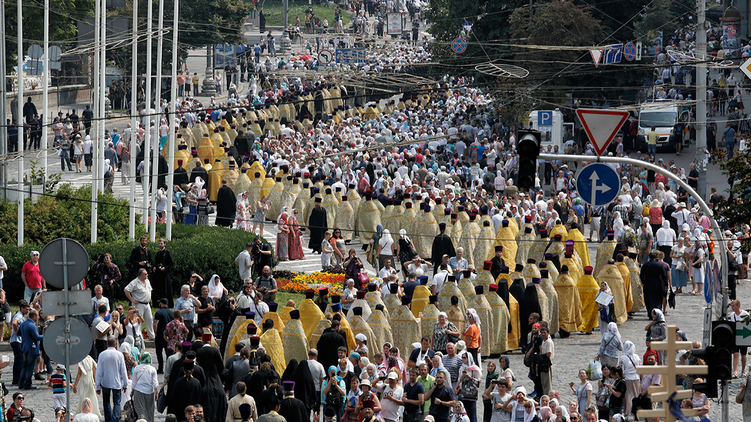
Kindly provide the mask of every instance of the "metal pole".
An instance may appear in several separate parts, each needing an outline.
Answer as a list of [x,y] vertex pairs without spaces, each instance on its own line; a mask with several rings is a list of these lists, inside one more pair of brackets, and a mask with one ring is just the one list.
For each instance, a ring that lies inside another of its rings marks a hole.
[[[70,321],[69,306],[70,306],[68,273],[67,269],[68,265],[67,250],[67,245],[68,239],[64,238],[61,243],[62,249],[63,287],[65,298],[64,314],[65,322],[65,365],[67,374],[73,373],[70,369],[70,356],[71,352],[70,347],[71,347],[70,338]],[[71,385],[68,381],[66,389],[66,409],[70,409],[70,393]]]
[[[168,165],[172,170],[168,172],[167,179],[167,193],[171,201],[174,189],[174,173],[177,168],[175,164],[176,135],[175,130],[177,103],[177,81],[178,55],[178,28],[179,6],[179,0],[174,0],[172,42],[172,66],[170,102],[170,109],[168,118],[169,132],[169,142]],[[167,208],[166,229],[166,239],[171,241],[172,231],[172,208],[170,204]]]
[[43,176],[42,180],[43,192],[46,192],[46,182],[48,175],[48,132],[49,94],[48,90],[51,77],[51,71],[49,67],[49,0],[45,0],[44,5],[44,25],[43,44],[44,54],[43,67],[44,71],[43,84],[43,109],[41,118],[42,132],[42,138],[41,143]]
[[143,163],[141,174],[141,179],[143,186],[143,196],[144,204],[143,217],[146,231],[149,231],[149,216],[148,212],[149,202],[149,180],[147,175],[151,173],[150,163],[151,135],[151,130],[150,123],[152,116],[150,115],[152,98],[151,99],[152,53],[152,33],[153,27],[152,23],[153,15],[153,0],[148,0],[147,5],[147,34],[146,57],[146,81],[145,92],[146,96],[145,125],[145,137],[143,149],[144,154]]
[[[6,49],[6,36],[5,25],[0,25],[0,116],[8,116],[7,103]],[[0,125],[0,155],[5,156],[7,153],[7,132],[6,121],[2,121]],[[8,187],[7,168],[7,160],[0,160],[0,186]],[[5,22],[5,0],[0,0],[0,22]],[[0,199],[6,199],[4,196]]]
[[89,131],[92,140],[92,158],[91,215],[91,227],[90,242],[95,244],[97,240],[98,224],[98,182],[97,178],[101,176],[98,166],[98,141],[97,137],[99,121],[99,109],[98,105],[99,101],[100,77],[99,79],[100,64],[99,45],[101,32],[99,30],[101,23],[101,1],[95,0],[95,10],[94,43],[95,47],[94,52],[94,63],[92,71],[93,82],[92,105],[92,112],[95,117],[92,122],[92,126]]
[[24,171],[24,144],[23,135],[24,131],[23,118],[23,87],[24,89],[23,66],[24,60],[23,41],[22,0],[17,0],[17,82],[18,86],[17,103],[17,120],[16,124],[18,125],[17,140],[19,156],[18,173],[18,227],[17,242],[18,246],[22,246],[24,242]]
[[157,50],[156,58],[157,64],[155,94],[155,123],[157,135],[152,147],[153,157],[151,180],[151,192],[152,206],[150,212],[151,221],[149,228],[149,234],[151,242],[155,241],[157,219],[156,208],[156,196],[158,188],[159,160],[161,141],[160,129],[161,123],[161,91],[163,56],[163,30],[164,0],[159,0],[158,13],[158,27]]
[[131,84],[131,124],[129,177],[128,178],[130,190],[129,195],[129,239],[134,241],[135,235],[135,170],[136,172],[135,158],[137,154],[137,146],[136,139],[138,131],[138,106],[137,101],[138,79],[138,62],[137,58],[138,50],[138,0],[133,0],[133,6],[132,41],[132,61]]
[[696,72],[697,76],[696,85],[696,120],[695,124],[696,130],[696,158],[695,162],[699,173],[698,180],[698,193],[702,198],[706,198],[706,163],[707,161],[705,151],[707,146],[706,129],[707,103],[707,68],[705,60],[707,56],[707,43],[705,25],[706,0],[697,0],[697,18],[696,43],[697,65]]
[[107,13],[106,0],[102,0],[101,9],[101,30],[100,43],[101,47],[100,70],[100,75],[99,108],[98,112],[99,116],[98,126],[98,154],[96,157],[99,163],[99,173],[96,178],[98,180],[99,190],[104,194],[104,152],[106,147],[105,138],[106,98],[105,92],[107,88],[106,81],[106,35]]

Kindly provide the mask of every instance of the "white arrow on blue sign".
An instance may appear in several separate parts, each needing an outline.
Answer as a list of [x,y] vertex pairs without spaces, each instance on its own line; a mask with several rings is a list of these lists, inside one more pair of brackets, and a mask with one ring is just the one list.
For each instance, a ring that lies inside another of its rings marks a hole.
[[593,163],[580,168],[576,176],[576,187],[579,194],[583,200],[593,206],[603,206],[608,204],[616,199],[620,191],[621,185],[621,181],[617,171],[607,164],[601,163]]

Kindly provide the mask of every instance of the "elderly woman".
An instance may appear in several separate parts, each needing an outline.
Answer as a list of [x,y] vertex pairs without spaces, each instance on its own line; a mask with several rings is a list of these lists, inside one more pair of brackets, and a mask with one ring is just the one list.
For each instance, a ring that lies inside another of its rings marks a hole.
[[434,325],[433,336],[433,347],[434,351],[439,352],[446,353],[446,346],[451,340],[450,336],[456,337],[453,340],[457,340],[461,334],[458,329],[453,323],[449,321],[445,312],[440,312],[438,316],[438,322]]
[[345,314],[348,312],[352,304],[356,299],[357,290],[355,288],[355,283],[354,279],[350,278],[346,280],[346,287],[342,290],[341,301],[340,299],[342,309]]
[[88,397],[83,399],[81,403],[81,411],[74,417],[73,422],[99,422],[99,416],[93,412],[93,401]]
[[132,391],[131,395],[137,415],[140,419],[144,419],[148,422],[154,422],[155,403],[157,396],[158,387],[159,383],[156,370],[151,364],[151,354],[145,351],[141,356],[141,363],[134,369],[132,377]]

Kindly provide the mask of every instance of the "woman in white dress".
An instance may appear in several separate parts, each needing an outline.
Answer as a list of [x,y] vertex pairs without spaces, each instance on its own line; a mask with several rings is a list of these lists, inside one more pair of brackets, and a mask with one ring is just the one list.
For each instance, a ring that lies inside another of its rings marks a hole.
[[[77,414],[83,414],[87,413],[84,404],[88,399],[90,408],[88,413],[96,416],[97,420],[102,417],[98,405],[97,395],[95,389],[95,380],[97,365],[96,361],[92,357],[87,355],[82,361],[78,363],[78,369],[76,378],[73,387],[73,392],[78,395],[78,402],[79,404]],[[77,415],[75,420],[79,419]]]

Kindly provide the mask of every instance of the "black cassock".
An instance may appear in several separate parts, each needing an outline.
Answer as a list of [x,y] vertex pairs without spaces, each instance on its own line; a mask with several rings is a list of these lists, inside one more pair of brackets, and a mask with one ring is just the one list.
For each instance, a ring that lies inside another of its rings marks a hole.
[[[208,173],[205,168],[197,166],[192,170],[192,171],[190,175],[190,183],[195,183],[196,179],[196,177],[200,177],[203,181],[204,183],[208,183]],[[197,193],[200,194],[200,192]]]
[[219,226],[230,227],[232,226],[235,216],[236,210],[236,197],[230,187],[223,185],[218,191],[216,204],[217,202],[216,217],[215,224]]
[[521,301],[519,301],[520,309],[520,343],[526,345],[527,341],[527,334],[532,330],[528,322],[530,314],[535,313],[540,315],[542,314],[537,291],[535,284],[531,284],[526,287]]
[[288,421],[305,421],[309,420],[309,413],[301,400],[293,397],[283,398],[280,404],[280,409],[278,413]]
[[316,346],[319,353],[319,361],[323,366],[324,368],[328,368],[333,365],[336,365],[338,361],[338,348],[341,346],[347,347],[346,339],[342,335],[335,331],[329,331],[322,334]]
[[202,386],[201,395],[199,402],[204,407],[205,422],[223,422],[228,409],[228,402],[220,375],[223,369],[223,361],[220,353],[218,349],[214,347],[202,347],[196,351],[196,363],[200,365],[204,370],[206,378]]
[[316,252],[322,253],[322,248],[321,244],[324,239],[324,235],[327,228],[327,217],[326,210],[318,203],[311,212],[308,223],[310,234],[309,248]]
[[164,249],[157,252],[154,266],[155,266],[151,279],[153,280],[152,302],[156,304],[161,298],[167,298],[170,309],[173,307],[173,297],[170,273],[174,265],[173,256],[169,250]]
[[438,270],[444,254],[451,256],[456,256],[454,245],[450,237],[444,233],[439,233],[434,239],[432,244],[432,248],[431,261],[433,265],[434,269],[434,273]]
[[190,182],[189,177],[186,170],[181,167],[179,167],[175,170],[174,175],[173,184],[177,186],[186,185]]
[[187,406],[196,404],[201,401],[202,393],[202,389],[201,382],[197,379],[193,377],[187,377],[181,376],[171,388],[175,390],[175,394],[170,394],[170,398],[168,401],[168,412],[177,415],[184,415],[184,410]]
[[503,259],[496,256],[494,256],[491,261],[492,263],[491,270],[491,274],[494,280],[496,280],[501,272],[501,268],[506,265]]

